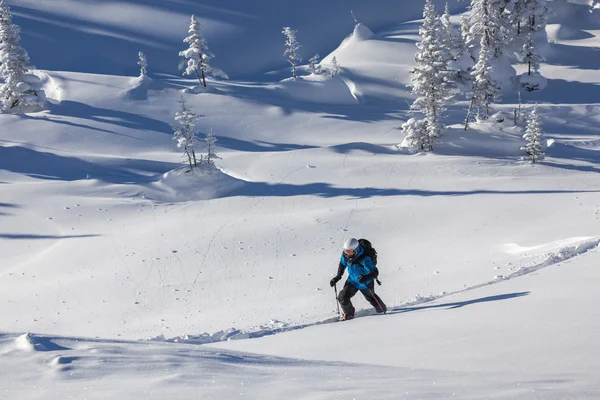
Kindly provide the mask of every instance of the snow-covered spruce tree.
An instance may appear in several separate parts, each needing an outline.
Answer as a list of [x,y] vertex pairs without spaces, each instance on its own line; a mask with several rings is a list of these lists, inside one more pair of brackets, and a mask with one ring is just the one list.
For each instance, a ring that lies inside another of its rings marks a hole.
[[467,18],[463,15],[461,21],[460,32],[455,32],[452,27],[448,30],[449,18],[449,13],[447,5],[446,10],[444,15],[441,20],[444,27],[443,31],[445,35],[445,40],[451,39],[451,43],[446,44],[446,48],[450,49],[452,56],[451,60],[448,65],[449,69],[453,71],[450,80],[456,84],[461,93],[470,89],[472,79],[470,74],[475,63],[475,61],[470,52],[467,44],[469,28]]
[[[480,44],[481,49],[478,61],[474,68],[472,75],[474,81],[474,85],[469,113],[475,109],[479,118],[481,115],[481,110],[485,108],[485,114],[482,119],[487,119],[490,114],[490,105],[499,101],[501,88],[498,82],[493,79],[492,74],[493,68],[491,62],[492,59],[485,37],[482,36]],[[469,123],[469,115],[467,118],[466,125]]]
[[32,106],[39,107],[43,107],[45,100],[44,91],[36,89],[33,85],[38,77],[28,74],[28,70],[36,68],[30,65],[30,60],[28,54],[20,45],[20,28],[12,22],[12,17],[9,7],[4,0],[0,0],[0,74],[4,79],[4,83],[0,87],[0,105],[5,112],[14,109],[22,111],[24,107]]
[[220,158],[215,151],[217,139],[214,134],[214,129],[210,128],[204,140],[207,152],[207,154],[204,159],[207,164],[214,164],[214,160]]
[[[412,112],[421,114],[424,118],[414,117],[414,121],[404,128],[408,135],[406,140],[423,144],[416,147],[417,152],[433,151],[433,141],[440,136],[442,126],[441,121],[446,108],[446,103],[451,100],[452,95],[449,89],[449,80],[452,72],[448,68],[449,53],[443,43],[443,28],[431,0],[426,0],[423,16],[424,20],[419,32],[422,40],[417,44],[418,50],[415,59],[417,66],[411,71],[412,75],[411,84],[412,93],[417,96],[411,107]],[[428,139],[424,140],[410,135],[421,134],[424,128],[428,135]]]
[[526,132],[523,137],[527,142],[526,146],[525,146],[520,149],[524,151],[528,154],[528,158],[534,163],[543,160],[545,157],[543,141],[543,131],[541,125],[541,120],[537,108],[537,103],[533,109],[528,119],[527,123]]
[[430,151],[433,146],[433,141],[429,134],[427,127],[427,120],[423,119],[410,118],[407,122],[402,125],[402,129],[407,135],[403,143],[403,146],[408,147],[420,153]]
[[298,55],[298,51],[301,47],[296,38],[297,31],[293,30],[289,27],[284,27],[282,33],[286,36],[285,49],[284,56],[287,56],[288,60],[292,67],[292,75],[294,80],[297,78],[296,67],[301,60]]
[[336,57],[335,55],[332,59],[332,68],[330,71],[330,75],[332,78],[339,74],[340,69],[339,69],[340,67]]
[[206,87],[206,76],[217,76],[227,80],[229,76],[219,69],[211,66],[210,61],[214,58],[214,54],[209,51],[207,43],[201,32],[201,26],[195,15],[192,15],[191,22],[188,32],[189,36],[182,40],[189,45],[188,49],[179,52],[179,55],[184,58],[182,65],[186,67],[183,75],[196,75],[200,84]]
[[313,56],[313,57],[309,59],[309,71],[313,74],[321,74],[321,67],[319,63],[320,59],[320,55],[318,53]]
[[526,6],[525,15],[527,19],[527,25],[530,32],[534,32],[543,31],[546,27],[548,16],[549,10],[546,3],[546,0],[526,0]]
[[142,52],[141,51],[137,54],[139,59],[137,64],[140,66],[140,77],[146,77],[147,75],[147,60],[146,55]]
[[471,0],[471,20],[470,37],[469,42],[474,44],[479,42],[484,38],[493,58],[499,58],[504,52],[507,42],[505,21],[503,17],[504,8],[500,5],[503,0]]
[[529,32],[526,39],[525,43],[522,49],[521,57],[523,63],[528,65],[528,75],[532,75],[532,73],[539,73],[540,65],[542,58],[538,53],[535,39],[533,32]]
[[172,126],[174,133],[174,139],[177,143],[177,146],[184,151],[184,156],[187,160],[192,171],[197,165],[195,150],[195,145],[197,137],[196,124],[201,116],[199,116],[189,109],[182,94],[179,101],[180,107],[174,118],[175,122]]
[[451,60],[456,60],[459,52],[457,40],[456,40],[458,36],[455,32],[453,27],[450,21],[450,15],[449,6],[446,1],[445,9],[440,19],[442,27],[442,40],[444,45],[449,52]]

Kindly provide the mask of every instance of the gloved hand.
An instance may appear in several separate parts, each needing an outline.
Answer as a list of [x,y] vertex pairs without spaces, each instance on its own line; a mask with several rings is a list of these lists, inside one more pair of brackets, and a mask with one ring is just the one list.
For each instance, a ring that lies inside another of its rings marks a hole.
[[365,283],[371,279],[371,276],[369,275],[359,275],[358,280],[359,283]]
[[338,276],[334,276],[330,281],[330,286],[333,287],[337,284],[336,283],[340,281],[341,280],[341,276],[337,275]]

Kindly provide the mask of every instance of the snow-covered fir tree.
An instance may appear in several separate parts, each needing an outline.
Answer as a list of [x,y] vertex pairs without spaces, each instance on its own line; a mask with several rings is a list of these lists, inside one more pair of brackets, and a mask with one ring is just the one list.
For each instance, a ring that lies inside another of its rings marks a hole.
[[549,10],[545,0],[526,0],[526,6],[525,15],[527,19],[528,28],[530,32],[535,32],[542,31],[546,28]]
[[505,22],[503,16],[504,9],[501,5],[502,0],[471,0],[470,38],[469,42],[475,44],[480,42],[484,37],[489,50],[493,58],[498,58],[503,54],[507,43],[506,30]]
[[523,137],[527,143],[521,150],[525,151],[528,155],[528,157],[533,163],[541,161],[545,158],[543,139],[543,132],[541,122],[536,103],[527,121],[526,132]]
[[320,55],[318,53],[309,59],[309,71],[313,74],[321,74],[321,67],[319,63],[320,59]]
[[[419,32],[422,40],[417,45],[418,51],[415,57],[417,65],[412,71],[411,87],[413,94],[417,96],[410,109],[423,117],[413,117],[414,121],[403,127],[408,135],[406,140],[417,144],[415,150],[420,151],[432,151],[434,139],[440,136],[442,126],[441,121],[445,112],[447,103],[452,97],[449,87],[449,82],[452,71],[448,69],[449,52],[443,44],[443,27],[431,0],[426,0],[423,16],[424,20]],[[412,136],[415,135],[422,135],[424,129],[427,133],[428,139]]]
[[454,59],[457,54],[457,48],[456,37],[453,26],[450,21],[450,15],[449,6],[446,1],[444,12],[440,18],[442,27],[442,40],[444,44],[449,51],[452,59]]
[[204,140],[207,152],[206,156],[204,157],[204,161],[208,164],[214,164],[214,159],[221,159],[216,153],[216,146],[217,138],[215,137],[214,130],[210,128]]
[[430,136],[427,127],[427,120],[423,119],[410,118],[407,122],[402,125],[402,131],[407,134],[402,145],[410,148],[419,153],[431,151],[433,144],[432,138]]
[[301,59],[298,55],[298,51],[301,46],[296,39],[296,35],[297,31],[293,30],[289,27],[284,27],[282,32],[286,38],[284,56],[286,56],[288,60],[292,67],[292,76],[294,80],[297,78],[296,68]]
[[28,74],[29,69],[36,68],[30,65],[30,60],[28,54],[20,45],[20,28],[12,22],[12,16],[9,7],[4,0],[0,0],[0,76],[4,77],[4,82],[0,87],[0,105],[4,111],[14,110],[23,111],[23,107],[43,107],[45,100],[45,93],[34,86],[40,81],[35,75]]
[[138,64],[140,67],[140,76],[144,78],[147,74],[147,65],[148,67],[146,55],[142,52],[140,51],[138,54]]
[[[478,116],[481,116],[481,109],[486,110],[483,119],[487,119],[490,114],[490,105],[499,101],[500,99],[501,88],[499,83],[493,79],[492,72],[493,68],[491,62],[492,58],[485,37],[482,37],[480,44],[480,53],[478,61],[474,68],[472,75],[474,81],[473,94],[472,92],[470,111],[476,110]],[[467,119],[468,126],[468,118]]]
[[461,19],[460,32],[454,35],[454,41],[453,50],[454,54],[453,59],[449,64],[449,68],[453,71],[452,79],[462,91],[468,91],[472,83],[471,73],[476,60],[471,55],[467,42],[469,33],[468,18],[463,15]]
[[210,63],[214,56],[208,49],[207,41],[203,36],[201,30],[201,26],[195,15],[192,15],[188,32],[189,36],[182,41],[188,44],[189,48],[178,53],[184,58],[183,65],[185,68],[184,75],[196,75],[200,84],[206,87],[206,76],[216,76],[225,79],[229,78],[226,74],[218,68],[213,67]]
[[332,78],[339,74],[340,67],[336,57],[335,55],[332,59],[332,67],[330,71],[330,75]]
[[540,67],[540,63],[542,59],[537,50],[536,41],[533,32],[528,32],[525,42],[523,46],[521,54],[522,62],[528,66],[528,70],[527,74],[532,76],[532,73],[539,73]]
[[177,143],[178,148],[182,149],[184,156],[189,164],[191,171],[197,166],[195,148],[197,137],[196,124],[201,116],[194,113],[187,105],[183,96],[179,99],[180,108],[177,112],[174,118],[175,122],[172,126],[174,133],[174,139]]

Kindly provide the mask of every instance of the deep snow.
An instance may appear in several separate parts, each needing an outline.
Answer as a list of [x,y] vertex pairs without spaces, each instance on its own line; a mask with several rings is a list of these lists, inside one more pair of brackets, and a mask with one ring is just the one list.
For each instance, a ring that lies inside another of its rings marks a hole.
[[[448,127],[431,155],[412,155],[398,146],[411,97],[408,89],[422,2],[412,1],[369,7],[358,2],[351,7],[362,24],[351,37],[354,21],[333,1],[316,12],[307,3],[289,8],[269,2],[180,3],[146,1],[91,3],[78,0],[48,2],[11,1],[27,47],[52,103],[46,111],[25,116],[0,115],[0,350],[0,389],[3,399],[44,398],[246,398],[595,399],[600,395],[597,303],[600,188],[597,178],[600,146],[597,71],[598,15],[584,2],[553,2],[557,11],[548,28],[550,43],[542,69],[549,86],[542,91],[522,94],[524,112],[537,102],[549,145],[546,161],[535,166],[521,160],[523,125],[512,126],[517,96],[508,92],[497,109],[507,117],[503,123],[475,123],[463,131],[464,103],[449,108]],[[215,62],[233,77],[230,81],[209,81],[209,89],[183,94],[201,118],[198,128],[203,133],[214,127],[218,140],[216,171],[187,173],[170,128],[183,89],[194,87],[197,82],[180,78],[174,67],[193,4],[204,9]],[[336,270],[341,244],[349,236],[368,237],[378,249],[383,286],[376,288],[391,310],[388,316],[374,316],[359,294],[355,300],[361,319],[335,324],[336,308],[329,280]],[[298,28],[306,59],[318,50],[326,67],[334,55],[343,68],[335,79],[311,75],[304,69],[295,83],[285,65],[281,27],[285,23]],[[137,50],[148,52],[152,80],[135,80]],[[236,54],[255,54],[257,48],[265,51],[241,67]]]

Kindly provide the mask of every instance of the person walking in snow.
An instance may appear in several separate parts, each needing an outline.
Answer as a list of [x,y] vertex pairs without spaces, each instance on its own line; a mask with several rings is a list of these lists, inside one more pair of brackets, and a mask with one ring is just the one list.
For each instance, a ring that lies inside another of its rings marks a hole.
[[387,307],[374,291],[374,281],[377,277],[379,273],[370,255],[369,256],[356,238],[350,238],[344,244],[343,249],[338,268],[337,275],[331,279],[330,284],[332,288],[341,280],[345,270],[348,269],[348,278],[345,283],[337,298],[343,311],[342,320],[348,320],[354,318],[355,310],[350,299],[360,290],[366,299],[375,309],[377,313],[383,313],[387,311]]

